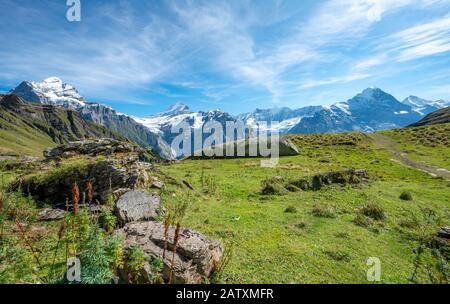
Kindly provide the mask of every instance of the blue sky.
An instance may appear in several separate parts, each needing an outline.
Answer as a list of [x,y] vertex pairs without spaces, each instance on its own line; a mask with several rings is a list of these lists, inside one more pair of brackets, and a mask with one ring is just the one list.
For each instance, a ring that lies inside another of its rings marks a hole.
[[66,0],[0,0],[0,90],[8,90],[23,80],[39,80],[52,76],[57,76],[74,85],[86,99],[110,104],[119,111],[138,116],[144,116],[161,111],[177,101],[184,102],[196,111],[219,108],[234,114],[264,108],[287,106],[295,108],[315,104],[328,104],[349,99],[368,86],[377,86],[401,99],[413,94],[428,99],[450,99],[450,0],[351,0],[329,1],[269,0],[186,1],[138,0],[81,0],[81,22],[67,22],[66,17]]

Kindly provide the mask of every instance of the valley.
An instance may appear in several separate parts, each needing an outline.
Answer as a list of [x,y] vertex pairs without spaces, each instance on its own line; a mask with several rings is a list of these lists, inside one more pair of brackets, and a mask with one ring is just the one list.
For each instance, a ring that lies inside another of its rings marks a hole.
[[[439,233],[450,223],[450,186],[449,182],[450,128],[440,110],[425,117],[419,126],[409,126],[412,118],[400,122],[405,127],[368,133],[358,131],[315,134],[282,134],[282,140],[288,151],[274,168],[261,167],[259,157],[212,159],[206,157],[175,160],[162,157],[160,149],[154,149],[140,134],[150,132],[168,145],[171,134],[166,131],[182,122],[192,124],[192,132],[208,121],[219,119],[219,123],[238,119],[219,111],[193,112],[183,104],[177,104],[166,112],[149,119],[134,119],[102,105],[85,103],[53,104],[46,102],[31,102],[13,94],[3,96],[0,102],[1,184],[0,189],[1,243],[0,283],[65,283],[65,255],[76,255],[87,266],[81,276],[84,283],[367,283],[368,259],[378,259],[382,266],[379,283],[448,283],[448,240]],[[370,89],[348,104],[358,104],[359,109],[370,108],[372,102],[397,106],[402,109],[407,108],[382,91]],[[302,110],[317,118],[324,110],[309,108]],[[335,131],[348,129],[340,120],[334,120]],[[103,260],[91,259],[91,254],[101,256]],[[165,254],[173,249],[173,259]],[[331,120],[319,118],[328,126]],[[418,120],[425,115],[413,114]]]

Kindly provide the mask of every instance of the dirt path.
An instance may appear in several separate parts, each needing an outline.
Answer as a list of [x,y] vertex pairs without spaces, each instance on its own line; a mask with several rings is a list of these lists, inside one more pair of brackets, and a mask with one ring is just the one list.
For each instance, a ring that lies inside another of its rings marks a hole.
[[369,135],[374,141],[377,146],[390,152],[393,156],[396,161],[399,161],[405,165],[419,170],[427,173],[434,177],[439,177],[443,178],[448,181],[450,181],[450,172],[446,169],[442,168],[438,168],[424,163],[412,160],[408,158],[408,154],[404,152],[400,149],[398,144],[393,141],[392,139],[387,136],[377,133]]

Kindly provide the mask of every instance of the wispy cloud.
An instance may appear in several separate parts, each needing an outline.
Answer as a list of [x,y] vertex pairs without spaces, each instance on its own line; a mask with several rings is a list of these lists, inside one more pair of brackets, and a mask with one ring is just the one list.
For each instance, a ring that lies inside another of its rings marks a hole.
[[[134,103],[147,103],[148,96],[167,100],[189,98],[195,102],[205,102],[231,104],[245,100],[249,103],[289,103],[301,98],[316,100],[326,85],[345,84],[349,87],[360,80],[371,81],[382,77],[375,67],[399,66],[403,63],[450,52],[450,17],[441,11],[449,8],[450,0],[339,0],[317,1],[277,0],[270,1],[234,0],[227,1],[185,0],[159,2],[138,0],[98,2],[93,1],[83,7],[82,23],[70,24],[63,19],[66,9],[64,1],[43,7],[41,2],[25,0],[2,0],[0,6],[0,25],[2,36],[0,47],[0,79],[2,85],[15,83],[23,79],[37,80],[54,75],[58,76],[80,88],[83,94]],[[410,13],[413,18],[395,18]]]
[[334,84],[341,83],[345,83],[370,77],[372,75],[368,74],[351,74],[343,76],[320,80],[310,80],[301,85],[300,86],[301,89],[306,89],[324,85]]

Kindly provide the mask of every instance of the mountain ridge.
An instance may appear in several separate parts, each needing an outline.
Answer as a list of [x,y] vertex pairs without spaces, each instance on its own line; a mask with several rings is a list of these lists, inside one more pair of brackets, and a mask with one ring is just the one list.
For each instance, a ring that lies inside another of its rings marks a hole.
[[137,122],[130,116],[124,114],[120,114],[110,107],[102,104],[89,102],[84,99],[78,92],[76,88],[64,82],[57,77],[50,77],[40,82],[24,81],[10,92],[22,97],[26,100],[35,103],[48,104],[74,110],[80,113],[83,118],[87,120],[101,125],[115,132],[116,132],[146,148],[150,148],[160,156],[165,159],[173,159],[173,154],[169,145],[159,134],[154,133]]
[[[173,158],[175,151],[169,146],[178,133],[173,133],[172,129],[176,130],[182,123],[186,124],[191,128],[191,132],[200,128],[209,121],[217,121],[222,125],[224,130],[226,121],[236,122],[241,121],[249,128],[255,128],[272,133],[276,131],[283,134],[330,133],[345,131],[357,131],[370,132],[407,126],[418,121],[426,115],[450,104],[444,100],[432,101],[426,100],[412,95],[400,101],[390,94],[376,87],[367,88],[346,101],[337,102],[327,106],[315,105],[292,109],[288,107],[265,109],[257,109],[251,112],[233,115],[221,110],[199,111],[195,112],[182,102],[178,102],[170,106],[166,111],[145,117],[135,117],[124,114],[120,114],[110,107],[102,104],[88,102],[81,96],[75,87],[65,83],[57,77],[51,77],[39,82],[24,81],[12,91],[30,101],[60,106],[78,111],[84,119],[97,123],[119,133],[143,146],[151,147],[164,158]],[[267,126],[263,127],[262,122],[267,122]]]
[[0,96],[0,140],[2,149],[0,149],[1,153],[20,151],[27,152],[24,154],[42,155],[42,150],[53,145],[91,138],[111,138],[126,142],[126,138],[100,125],[85,121],[77,111],[51,105],[34,103],[27,102],[20,97],[14,94]]

